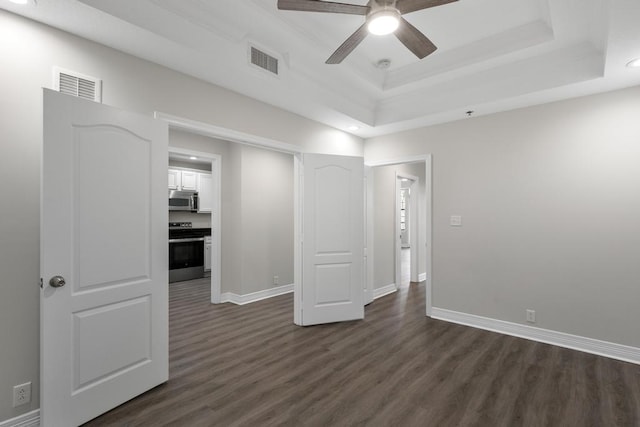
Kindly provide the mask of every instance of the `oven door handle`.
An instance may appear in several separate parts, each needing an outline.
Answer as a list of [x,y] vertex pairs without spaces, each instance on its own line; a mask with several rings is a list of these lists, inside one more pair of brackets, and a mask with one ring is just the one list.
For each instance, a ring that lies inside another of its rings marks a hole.
[[203,237],[199,237],[201,238],[195,238],[175,239],[169,239],[169,243],[183,243],[196,242],[200,242],[200,241],[204,242],[205,238]]

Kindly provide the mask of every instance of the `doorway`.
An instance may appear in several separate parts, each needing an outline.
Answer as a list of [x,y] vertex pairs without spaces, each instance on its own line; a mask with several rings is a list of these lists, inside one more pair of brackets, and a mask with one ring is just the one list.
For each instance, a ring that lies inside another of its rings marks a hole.
[[397,287],[408,287],[410,283],[419,281],[418,244],[419,238],[418,203],[419,199],[418,188],[419,177],[406,173],[396,171],[395,207],[396,205],[394,222],[395,228],[395,265],[396,277],[395,282]]
[[[169,178],[182,174],[192,179],[190,190],[198,192],[198,207],[192,211],[169,211],[169,223],[189,223],[193,229],[202,231],[203,241],[196,243],[202,245],[204,265],[204,277],[209,279],[211,291],[211,303],[221,303],[221,238],[220,208],[221,204],[221,156],[215,154],[171,146],[169,146]],[[181,188],[187,184],[180,179],[176,181]]]
[[367,166],[371,172],[368,180],[372,189],[368,194],[367,215],[372,224],[367,224],[367,238],[373,266],[373,279],[369,285],[374,300],[396,291],[401,283],[402,261],[402,248],[400,230],[400,217],[399,196],[401,188],[401,179],[406,178],[411,186],[408,210],[405,215],[405,220],[408,227],[410,251],[407,251],[410,282],[424,282],[426,303],[426,315],[431,317],[432,305],[431,245],[432,239],[432,209],[431,204],[432,180],[431,175],[432,161],[431,154],[401,158],[367,162]]

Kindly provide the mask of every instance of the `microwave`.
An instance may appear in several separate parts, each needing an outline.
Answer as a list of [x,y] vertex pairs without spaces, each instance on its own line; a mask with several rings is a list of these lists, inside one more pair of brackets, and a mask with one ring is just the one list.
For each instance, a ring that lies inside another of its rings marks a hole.
[[168,201],[169,211],[197,211],[198,207],[198,193],[193,191],[187,191],[169,190],[169,194]]

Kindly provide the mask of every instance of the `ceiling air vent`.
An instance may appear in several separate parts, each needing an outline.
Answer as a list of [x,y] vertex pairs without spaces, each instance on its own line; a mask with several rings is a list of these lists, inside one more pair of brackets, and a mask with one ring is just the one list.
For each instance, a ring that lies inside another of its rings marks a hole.
[[253,46],[250,46],[250,62],[254,65],[272,73],[278,76],[278,59],[260,50]]
[[101,102],[101,92],[102,81],[99,79],[94,77],[83,75],[74,71],[66,70],[56,67],[54,70],[54,89],[59,91],[59,92],[98,102]]

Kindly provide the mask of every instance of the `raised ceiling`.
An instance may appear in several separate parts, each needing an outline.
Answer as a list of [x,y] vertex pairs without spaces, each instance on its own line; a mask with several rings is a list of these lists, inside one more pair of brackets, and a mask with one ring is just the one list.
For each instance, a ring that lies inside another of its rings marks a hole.
[[[436,52],[422,60],[417,59],[393,36],[368,36],[341,65],[325,65],[325,61],[338,46],[364,22],[361,16],[276,10],[276,0],[38,0],[36,5],[22,7],[0,0],[3,8],[177,70],[343,130],[355,125],[360,127],[351,133],[368,137],[464,118],[466,111],[473,110],[479,115],[640,84],[640,70],[624,67],[627,62],[640,56],[640,2],[636,0],[465,0],[408,14],[404,17],[439,46]],[[279,59],[279,75],[275,76],[249,64],[249,49],[252,45]],[[390,60],[390,66],[383,70],[376,65],[382,60]],[[367,0],[353,0],[353,4],[365,5]]]

